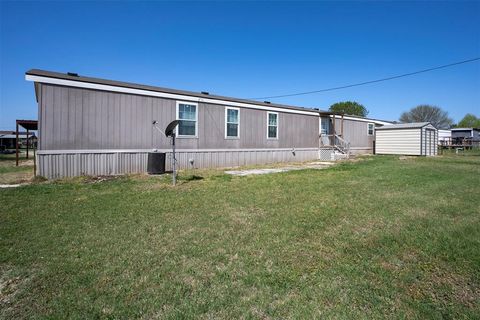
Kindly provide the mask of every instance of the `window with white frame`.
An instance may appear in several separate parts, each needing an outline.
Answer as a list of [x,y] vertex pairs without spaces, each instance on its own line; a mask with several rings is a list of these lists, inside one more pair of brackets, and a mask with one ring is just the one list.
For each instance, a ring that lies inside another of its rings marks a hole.
[[270,139],[277,139],[278,137],[278,113],[272,112],[268,112],[267,115],[267,138]]
[[239,138],[240,122],[240,111],[238,108],[226,107],[225,110],[225,137],[228,138]]
[[177,102],[177,119],[180,120],[178,125],[177,132],[177,136],[182,137],[197,137],[198,104],[194,103],[186,102]]
[[374,123],[368,123],[367,128],[367,133],[369,136],[373,136],[374,135],[374,131],[375,127]]

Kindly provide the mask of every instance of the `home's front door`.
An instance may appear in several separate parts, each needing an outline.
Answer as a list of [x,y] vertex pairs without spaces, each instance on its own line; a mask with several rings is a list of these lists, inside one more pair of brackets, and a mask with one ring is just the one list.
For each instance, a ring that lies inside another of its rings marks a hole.
[[326,117],[321,117],[321,134],[324,135],[330,134],[330,118]]
[[321,117],[321,129],[320,127],[321,139],[322,145],[326,146],[330,145],[330,138],[328,135],[330,134],[331,130],[331,121],[329,117]]

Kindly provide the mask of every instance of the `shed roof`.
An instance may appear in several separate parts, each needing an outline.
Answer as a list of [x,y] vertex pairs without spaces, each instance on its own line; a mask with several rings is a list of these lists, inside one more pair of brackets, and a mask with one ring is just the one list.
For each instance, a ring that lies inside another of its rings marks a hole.
[[401,129],[409,129],[422,128],[430,124],[430,122],[418,122],[414,123],[405,123],[390,125],[386,125],[382,127],[378,128],[375,129],[377,130],[382,130]]

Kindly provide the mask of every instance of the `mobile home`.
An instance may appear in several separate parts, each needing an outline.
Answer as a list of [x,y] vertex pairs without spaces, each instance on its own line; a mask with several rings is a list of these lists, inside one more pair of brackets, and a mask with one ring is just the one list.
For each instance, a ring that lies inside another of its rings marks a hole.
[[[50,178],[81,175],[104,175],[146,172],[147,154],[154,149],[166,153],[169,158],[171,150],[170,139],[162,135],[152,124],[155,120],[160,128],[165,128],[169,122],[176,119],[180,121],[177,131],[178,165],[182,168],[226,167],[277,162],[316,160],[321,156],[321,150],[327,150],[334,155],[338,153],[363,153],[372,151],[375,128],[390,122],[335,114],[313,108],[306,108],[212,95],[207,92],[195,92],[163,88],[39,70],[31,70],[26,73],[26,80],[34,82],[35,92],[39,110],[38,174]],[[170,161],[166,162],[169,170]]]

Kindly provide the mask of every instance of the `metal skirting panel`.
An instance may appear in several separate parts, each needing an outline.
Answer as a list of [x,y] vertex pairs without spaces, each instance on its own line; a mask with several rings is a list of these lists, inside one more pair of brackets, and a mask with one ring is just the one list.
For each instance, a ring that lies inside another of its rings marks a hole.
[[109,153],[107,154],[96,153],[92,154],[62,154],[38,155],[38,175],[51,179],[84,175],[108,175],[127,174],[144,172],[146,170],[147,158],[148,153]]
[[[129,153],[123,152],[121,153],[76,153],[54,154],[38,154],[38,175],[51,179],[86,175],[90,176],[127,174],[140,173],[145,173],[147,169],[148,152],[141,152]],[[318,149],[309,149],[305,150],[264,150],[201,151],[177,152],[177,161],[180,169],[186,169],[192,167],[190,160],[193,160],[193,168],[218,168],[284,162],[299,162],[318,159]],[[172,155],[168,151],[166,159],[166,171],[171,170],[171,163]]]

